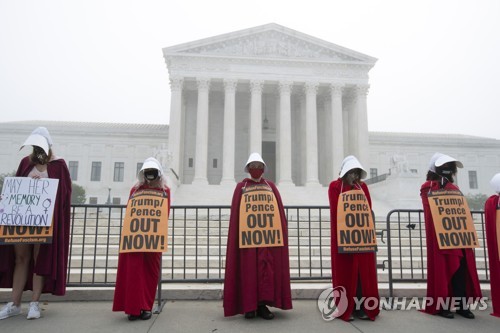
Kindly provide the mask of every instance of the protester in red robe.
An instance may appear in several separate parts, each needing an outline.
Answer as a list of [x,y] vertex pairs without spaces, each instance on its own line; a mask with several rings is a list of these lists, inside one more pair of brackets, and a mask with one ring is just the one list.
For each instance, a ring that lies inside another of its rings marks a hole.
[[500,194],[500,173],[497,173],[492,179],[490,183],[496,193],[487,199],[484,209],[485,213],[486,232],[488,251],[490,274],[491,295],[492,311],[491,315],[498,317],[500,317],[500,265],[498,229],[500,228],[500,222],[497,218],[497,212],[500,211],[500,204],[499,200]]
[[50,293],[54,295],[64,295],[66,290],[66,281],[69,246],[70,224],[71,181],[66,162],[61,158],[54,155],[52,148],[52,140],[47,129],[43,127],[37,127],[21,147],[32,145],[34,150],[30,155],[23,158],[16,173],[16,177],[45,178],[59,179],[52,221],[53,231],[52,244],[26,244],[4,245],[0,246],[0,288],[12,288],[11,301],[0,310],[0,319],[5,319],[9,317],[21,314],[21,298],[24,290],[32,290],[33,292],[26,319],[36,319],[41,317],[39,300],[42,293]]
[[[448,305],[452,303],[451,297],[472,298],[476,299],[482,297],[478,278],[474,253],[473,249],[455,249],[439,250],[432,214],[428,200],[428,194],[432,191],[443,190],[460,190],[454,183],[454,177],[457,172],[457,167],[464,167],[461,162],[447,155],[436,153],[431,159],[426,181],[421,187],[420,193],[423,205],[426,230],[427,258],[427,296],[430,301],[426,305],[424,312],[431,314],[437,314],[448,319],[454,317],[449,306],[443,306],[443,300],[448,300]],[[473,319],[474,315],[469,309],[467,302],[460,302],[456,313],[468,319]]]
[[363,191],[371,208],[371,198],[367,185],[360,180],[366,177],[367,173],[363,168],[358,160],[353,156],[348,156],[343,160],[339,179],[331,182],[328,191],[330,206],[331,228],[331,247],[332,277],[333,287],[344,287],[345,289],[348,303],[345,312],[339,317],[345,321],[350,321],[354,319],[353,313],[360,319],[365,320],[369,319],[374,321],[379,312],[379,306],[364,308],[365,300],[360,309],[355,309],[355,298],[376,298],[378,304],[380,299],[378,289],[375,252],[359,253],[339,253],[337,239],[337,207],[340,194],[348,191],[357,189]]
[[[244,314],[247,319],[253,318],[257,315],[265,319],[273,319],[274,315],[266,306],[270,306],[286,310],[292,308],[290,280],[287,224],[286,217],[280,195],[274,183],[261,177],[267,168],[259,153],[252,153],[249,158],[244,170],[250,173],[250,177],[237,184],[232,199],[227,246],[223,304],[225,316],[232,316],[238,314]],[[239,241],[240,205],[243,190],[258,184],[263,185],[270,188],[274,194],[279,210],[281,226],[283,237],[283,246],[275,247],[239,248]]]
[[[128,316],[128,320],[133,321],[138,319],[145,320],[150,319],[160,274],[160,263],[163,252],[133,252],[129,253],[120,253],[119,257],[117,275],[113,305],[113,311],[124,311]],[[160,163],[155,158],[151,157],[144,161],[143,165],[138,175],[138,181],[130,191],[130,197],[137,191],[147,189],[152,189],[164,192],[166,194],[168,202],[168,207],[170,207],[170,190],[167,185],[166,180]]]

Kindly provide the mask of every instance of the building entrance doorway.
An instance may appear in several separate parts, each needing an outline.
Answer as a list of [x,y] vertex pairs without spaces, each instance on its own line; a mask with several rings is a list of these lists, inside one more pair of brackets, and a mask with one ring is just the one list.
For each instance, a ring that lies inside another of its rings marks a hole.
[[275,183],[276,181],[276,144],[275,142],[267,141],[263,141],[262,144],[262,157],[267,166],[267,170],[263,177]]

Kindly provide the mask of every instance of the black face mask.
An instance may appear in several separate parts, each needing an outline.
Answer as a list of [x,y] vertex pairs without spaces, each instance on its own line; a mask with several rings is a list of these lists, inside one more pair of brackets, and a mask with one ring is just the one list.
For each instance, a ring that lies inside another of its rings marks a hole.
[[159,171],[156,169],[149,169],[144,171],[144,175],[145,179],[149,181],[153,181],[157,179],[159,176]]
[[454,173],[454,169],[452,168],[444,168],[440,170],[442,175],[444,176],[448,176],[453,174]]
[[452,181],[452,177],[457,173],[457,167],[455,163],[446,163],[446,164],[440,167],[436,167],[436,173],[441,176],[446,178],[451,181]]

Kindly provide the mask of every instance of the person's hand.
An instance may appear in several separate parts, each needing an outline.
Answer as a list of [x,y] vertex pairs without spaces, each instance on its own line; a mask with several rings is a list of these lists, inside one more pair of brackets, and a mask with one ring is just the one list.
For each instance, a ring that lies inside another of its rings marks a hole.
[[32,178],[35,179],[39,179],[42,178],[38,175],[33,175]]

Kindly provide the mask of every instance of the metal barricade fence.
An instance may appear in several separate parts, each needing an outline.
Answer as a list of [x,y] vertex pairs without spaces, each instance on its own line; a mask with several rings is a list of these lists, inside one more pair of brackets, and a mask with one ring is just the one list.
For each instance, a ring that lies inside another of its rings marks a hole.
[[[162,272],[158,290],[164,282],[223,282],[224,275],[226,247],[230,210],[230,206],[172,206],[170,212],[168,242],[168,251],[162,255]],[[71,212],[70,256],[68,266],[68,287],[114,287],[118,260],[118,252],[122,222],[125,212],[125,205],[73,205]],[[394,282],[422,282],[426,280],[426,264],[425,225],[422,210],[393,210],[387,216],[386,221],[377,221],[377,234],[379,238],[377,260],[379,282],[389,282],[389,296],[393,295]],[[286,216],[287,214],[291,280],[296,281],[307,280],[326,281],[331,280],[330,235],[330,214],[328,206],[285,206]],[[484,213],[480,211],[472,211],[481,247],[475,250],[477,265],[480,281],[485,282],[489,280],[484,222]]]
[[[230,206],[171,206],[169,219],[168,250],[162,257],[162,282],[222,282],[224,277],[226,247],[230,210]],[[126,205],[73,205],[71,212],[70,256],[68,264],[68,286],[90,286],[99,287],[114,286],[115,282],[122,222],[125,212]],[[305,207],[301,206],[286,206],[285,210],[287,214],[291,280],[331,280],[330,247],[330,214],[328,206]]]
[[[392,297],[394,293],[394,283],[399,282],[426,282],[427,264],[425,225],[423,210],[419,209],[399,209],[390,211],[387,216],[386,223],[387,235],[389,296]],[[489,282],[488,259],[486,244],[484,213],[483,211],[472,211],[472,216],[479,240],[480,247],[475,249],[476,263],[479,278],[480,282]]]

